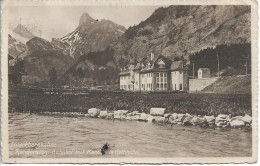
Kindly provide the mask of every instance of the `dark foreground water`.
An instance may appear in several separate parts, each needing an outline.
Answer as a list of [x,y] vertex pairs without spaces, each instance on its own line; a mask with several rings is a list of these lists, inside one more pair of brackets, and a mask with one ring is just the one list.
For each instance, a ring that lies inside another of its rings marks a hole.
[[[252,133],[243,131],[238,129],[223,132],[218,129],[204,129],[197,127],[188,127],[180,126],[160,125],[156,124],[132,121],[117,121],[79,117],[78,118],[40,115],[36,114],[27,114],[11,113],[9,116],[9,139],[10,157],[62,157],[144,157],[210,157],[251,156],[252,143]],[[100,149],[107,142],[111,147],[109,152],[105,156],[101,156]]]

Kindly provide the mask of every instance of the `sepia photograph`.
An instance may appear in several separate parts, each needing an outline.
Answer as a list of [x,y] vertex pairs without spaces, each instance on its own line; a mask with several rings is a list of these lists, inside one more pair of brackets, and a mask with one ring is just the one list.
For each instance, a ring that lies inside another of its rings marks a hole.
[[4,3],[3,10],[2,57],[2,138],[2,152],[7,163],[39,163],[43,162],[96,163],[202,163],[257,162],[257,61],[258,54],[256,45],[258,33],[253,33],[253,26],[257,29],[257,20],[254,14],[258,4],[252,2],[235,4],[235,0],[228,4],[194,4],[190,0],[188,4],[166,3],[151,3],[135,5],[124,4],[108,5],[97,4],[67,5],[27,1],[16,3]]

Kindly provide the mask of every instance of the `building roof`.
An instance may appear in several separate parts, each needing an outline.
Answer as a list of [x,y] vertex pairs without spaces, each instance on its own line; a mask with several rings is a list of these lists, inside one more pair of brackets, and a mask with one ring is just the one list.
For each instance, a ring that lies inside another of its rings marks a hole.
[[[132,69],[134,71],[140,71],[140,73],[145,73],[159,71],[157,72],[164,71],[170,71],[168,70],[174,71],[187,70],[187,68],[184,63],[183,61],[172,61],[166,57],[161,55],[156,55],[152,60],[148,57],[144,57],[140,62],[136,63]],[[130,75],[130,70],[129,65],[125,67],[124,67],[120,74],[119,75],[121,76],[126,75]],[[165,66],[165,68],[159,68],[159,65],[161,59],[164,62]]]
[[199,68],[198,70],[206,71],[210,71],[210,69],[208,68]]

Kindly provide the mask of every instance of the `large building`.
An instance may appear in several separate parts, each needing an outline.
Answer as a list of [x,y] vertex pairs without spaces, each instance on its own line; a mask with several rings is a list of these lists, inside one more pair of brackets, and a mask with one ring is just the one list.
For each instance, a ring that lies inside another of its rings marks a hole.
[[122,68],[119,75],[120,79],[120,89],[127,91],[184,91],[188,91],[188,69],[183,61],[172,61],[165,57],[161,55],[154,57],[154,53],[151,53],[151,56],[143,59],[142,62],[132,63]]

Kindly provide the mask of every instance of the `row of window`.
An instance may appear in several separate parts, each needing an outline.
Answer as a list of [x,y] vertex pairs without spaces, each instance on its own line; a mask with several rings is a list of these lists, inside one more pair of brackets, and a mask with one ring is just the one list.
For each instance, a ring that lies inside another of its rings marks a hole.
[[160,73],[156,73],[156,77],[167,77],[167,73],[161,72]]
[[[152,83],[148,84],[146,84],[146,88],[151,88],[152,90]],[[142,89],[144,89],[145,88],[145,84],[142,84]]]
[[165,84],[161,83],[161,84],[157,83],[156,85],[157,89],[160,88],[167,88],[167,83],[163,83]]
[[123,79],[121,80],[130,79],[130,76],[122,76],[121,78]]
[[[157,83],[156,85],[156,89],[159,90],[163,90],[167,89],[167,83]],[[125,88],[131,89],[133,88],[134,90],[134,85],[130,85],[126,86],[127,85],[121,85],[121,89],[127,89]],[[148,84],[142,84],[142,89],[149,88],[153,89],[152,88],[152,83]],[[178,84],[171,84],[171,89],[173,90],[177,90],[177,85]],[[181,84],[179,84],[179,88],[178,90],[183,90],[183,85]]]
[[134,85],[130,85],[126,86],[127,85],[121,85],[121,88],[119,89],[127,89],[125,88],[132,89],[133,88],[134,90]]
[[[167,77],[167,73],[163,72],[158,73],[160,72],[156,73],[156,77]],[[146,75],[147,78],[152,77],[152,73],[148,73],[146,74],[141,74],[142,76],[143,79]],[[130,76],[122,76],[122,80],[129,79],[130,79]],[[179,71],[180,74],[183,74],[181,73],[183,72]],[[177,72],[174,72],[175,76]],[[134,78],[134,75],[131,77]],[[173,76],[173,73],[172,74]]]
[[167,82],[167,78],[158,78],[157,76],[156,81],[157,83],[162,82]]
[[[173,90],[177,90],[177,84],[175,84],[173,85],[172,83],[171,87]],[[179,90],[182,90],[183,86],[182,88],[182,84],[179,84]]]
[[141,74],[142,76],[143,79],[145,76],[148,78],[152,77],[152,73],[148,73],[146,74]]

